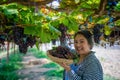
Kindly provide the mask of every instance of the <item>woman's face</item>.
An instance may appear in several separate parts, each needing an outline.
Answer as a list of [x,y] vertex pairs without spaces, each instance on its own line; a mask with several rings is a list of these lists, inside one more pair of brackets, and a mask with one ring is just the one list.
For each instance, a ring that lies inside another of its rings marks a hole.
[[74,44],[75,50],[76,50],[78,54],[84,54],[82,55],[87,54],[90,52],[90,45],[89,45],[87,40],[83,35],[80,34],[76,35],[76,36],[74,40]]

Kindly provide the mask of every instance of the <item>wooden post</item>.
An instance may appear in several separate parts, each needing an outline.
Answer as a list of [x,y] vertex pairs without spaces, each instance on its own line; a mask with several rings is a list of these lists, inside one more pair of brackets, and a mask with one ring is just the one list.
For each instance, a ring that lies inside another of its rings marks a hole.
[[15,53],[15,43],[13,43],[14,55]]
[[7,43],[7,64],[9,61],[9,42],[5,42]]

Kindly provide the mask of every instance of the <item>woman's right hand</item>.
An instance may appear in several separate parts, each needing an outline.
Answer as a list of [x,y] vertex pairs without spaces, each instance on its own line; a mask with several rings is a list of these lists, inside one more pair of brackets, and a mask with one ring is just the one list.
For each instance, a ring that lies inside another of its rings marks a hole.
[[71,70],[70,66],[66,64],[63,62],[62,63],[58,63],[59,65],[63,67],[66,71],[70,71]]

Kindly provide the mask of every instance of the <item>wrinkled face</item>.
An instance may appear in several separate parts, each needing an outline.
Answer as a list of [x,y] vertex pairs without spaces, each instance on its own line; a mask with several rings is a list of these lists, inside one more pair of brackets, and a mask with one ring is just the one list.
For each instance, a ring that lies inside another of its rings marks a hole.
[[76,50],[78,54],[84,54],[82,55],[87,54],[90,52],[90,45],[89,45],[87,40],[83,35],[80,34],[76,35],[76,36],[74,40],[74,44],[75,50]]

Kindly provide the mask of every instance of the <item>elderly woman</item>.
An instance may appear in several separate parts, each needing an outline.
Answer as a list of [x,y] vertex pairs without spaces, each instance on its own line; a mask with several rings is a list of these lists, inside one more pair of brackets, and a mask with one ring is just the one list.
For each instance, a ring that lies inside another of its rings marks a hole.
[[83,30],[81,31],[77,31],[79,32],[75,33],[74,38],[74,46],[77,53],[78,55],[79,53],[79,61],[76,63],[74,63],[70,65],[69,66],[64,63],[64,62],[60,64],[65,70],[64,76],[64,80],[103,80],[103,72],[102,67],[99,61],[95,55],[94,53],[96,53],[90,50],[93,48],[93,43],[92,34],[87,30]]

